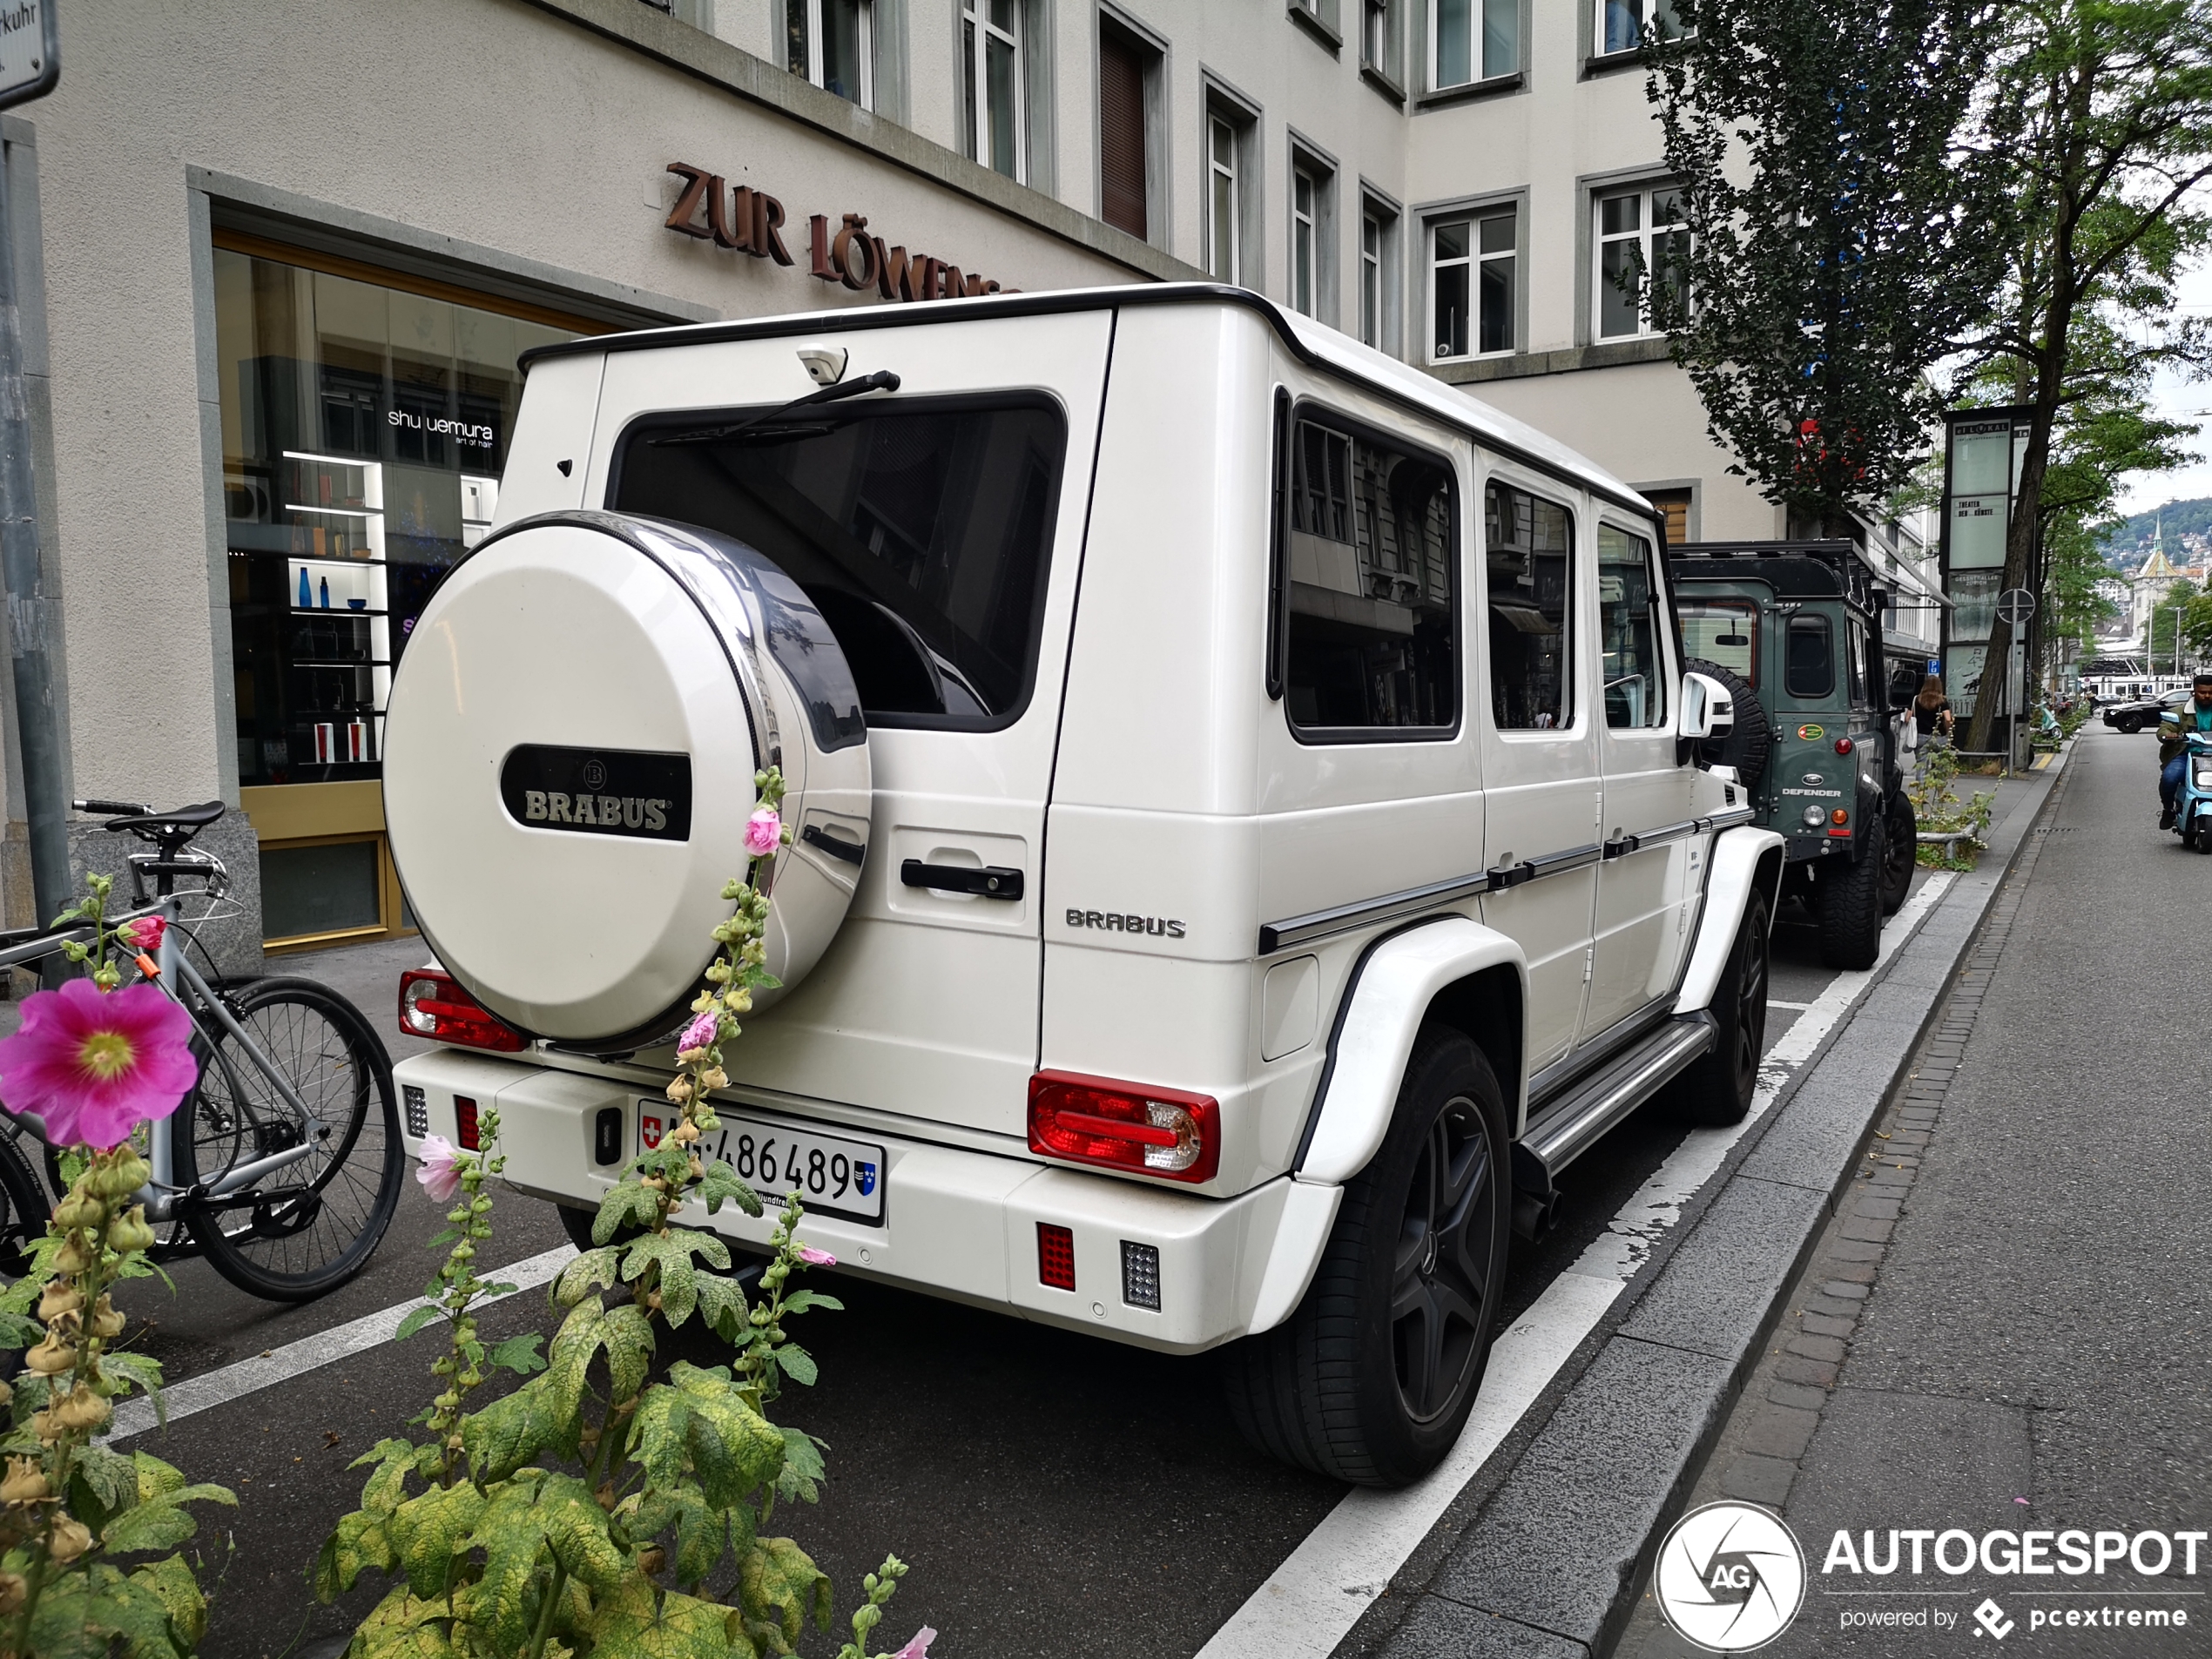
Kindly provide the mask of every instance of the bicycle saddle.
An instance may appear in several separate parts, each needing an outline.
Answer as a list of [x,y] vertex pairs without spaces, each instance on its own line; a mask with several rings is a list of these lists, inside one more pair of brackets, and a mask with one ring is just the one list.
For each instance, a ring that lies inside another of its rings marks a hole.
[[156,813],[135,813],[110,819],[103,826],[109,832],[130,831],[149,840],[175,839],[179,844],[225,815],[227,807],[221,801],[212,801]]

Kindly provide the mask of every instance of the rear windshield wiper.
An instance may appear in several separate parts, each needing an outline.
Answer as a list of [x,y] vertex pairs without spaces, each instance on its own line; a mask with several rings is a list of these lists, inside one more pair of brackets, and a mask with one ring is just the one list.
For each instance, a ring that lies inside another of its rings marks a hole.
[[894,393],[900,386],[900,378],[894,371],[878,370],[854,381],[830,385],[777,407],[730,424],[652,438],[649,441],[658,446],[718,442],[808,408],[840,401],[879,390]]

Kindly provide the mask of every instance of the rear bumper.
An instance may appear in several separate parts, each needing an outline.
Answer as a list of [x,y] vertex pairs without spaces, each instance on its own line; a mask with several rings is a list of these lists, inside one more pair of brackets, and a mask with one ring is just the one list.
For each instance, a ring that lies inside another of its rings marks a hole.
[[[1184,1353],[1207,1349],[1285,1318],[1312,1275],[1338,1197],[1281,1177],[1231,1199],[1208,1198],[1033,1161],[797,1119],[746,1106],[746,1115],[880,1143],[886,1147],[885,1216],[880,1224],[811,1214],[803,1226],[806,1242],[835,1253],[841,1271],[1137,1345]],[[627,1167],[644,1096],[622,1082],[453,1049],[437,1049],[399,1062],[408,1153],[419,1157],[423,1133],[456,1136],[455,1096],[499,1109],[506,1182],[539,1197],[593,1209]],[[1072,1293],[1039,1282],[1038,1223],[1066,1226],[1073,1232],[1076,1288]],[[702,1204],[687,1206],[683,1221],[745,1245],[765,1246],[773,1224],[773,1207],[758,1221],[729,1205],[710,1218]],[[1157,1250],[1159,1308],[1135,1305],[1124,1293],[1124,1242]],[[595,1123],[607,1108],[623,1111],[622,1151],[610,1164],[595,1161]]]

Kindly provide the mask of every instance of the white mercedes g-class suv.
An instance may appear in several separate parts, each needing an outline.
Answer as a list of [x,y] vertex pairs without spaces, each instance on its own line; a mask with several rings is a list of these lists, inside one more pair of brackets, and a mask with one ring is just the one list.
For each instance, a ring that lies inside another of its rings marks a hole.
[[[664,1122],[673,1048],[739,872],[756,768],[778,763],[789,783],[768,967],[783,980],[732,1047],[719,1152],[767,1196],[800,1190],[809,1236],[852,1273],[1178,1353],[1221,1347],[1236,1416],[1264,1449],[1347,1481],[1394,1486],[1423,1474],[1456,1439],[1485,1368],[1511,1238],[1544,1224],[1558,1170],[1656,1095],[1696,1121],[1735,1121],[1750,1101],[1764,1021],[1767,941],[1783,847],[1699,752],[1728,723],[1727,692],[1683,667],[1653,509],[1585,459],[1434,380],[1243,291],[1194,284],[1034,294],[691,327],[580,341],[533,353],[494,529],[447,577],[414,628],[389,698],[385,792],[393,855],[436,965],[402,985],[402,1023],[442,1045],[400,1064],[409,1150],[432,1132],[467,1143],[496,1104],[510,1183],[564,1206],[573,1231]],[[690,1222],[759,1245],[769,1227],[728,1209]]]

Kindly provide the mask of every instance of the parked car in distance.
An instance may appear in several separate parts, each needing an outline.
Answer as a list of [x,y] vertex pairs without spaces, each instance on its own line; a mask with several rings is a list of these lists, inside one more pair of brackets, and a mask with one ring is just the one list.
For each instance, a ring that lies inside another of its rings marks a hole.
[[[849,1272],[1114,1340],[1182,1353],[1219,1348],[1236,1420],[1264,1451],[1348,1482],[1399,1487],[1431,1469],[1460,1436],[1497,1330],[1511,1238],[1548,1222],[1560,1171],[1648,1100],[1698,1123],[1740,1122],[1756,1085],[1782,843],[1697,747],[1729,726],[1726,688],[1683,664],[1651,503],[1571,450],[1423,374],[1240,289],[1162,284],[755,320],[597,338],[533,353],[494,528],[443,579],[397,670],[388,713],[385,810],[412,907],[440,966],[402,985],[402,1024],[441,1044],[400,1066],[409,1150],[434,1133],[462,1140],[496,1102],[508,1183],[558,1204],[573,1234],[670,1118],[664,1089],[743,850],[756,767],[779,764],[789,785],[765,966],[783,981],[745,1017],[709,1146],[771,1198],[798,1189],[808,1237]],[[774,1220],[694,1206],[683,1219],[758,1251]]]
[[2167,711],[2177,710],[2193,696],[2190,687],[2184,686],[2167,692],[2158,697],[2140,698],[2114,704],[2103,709],[2102,718],[2107,725],[2123,732],[2131,733],[2155,728]]

